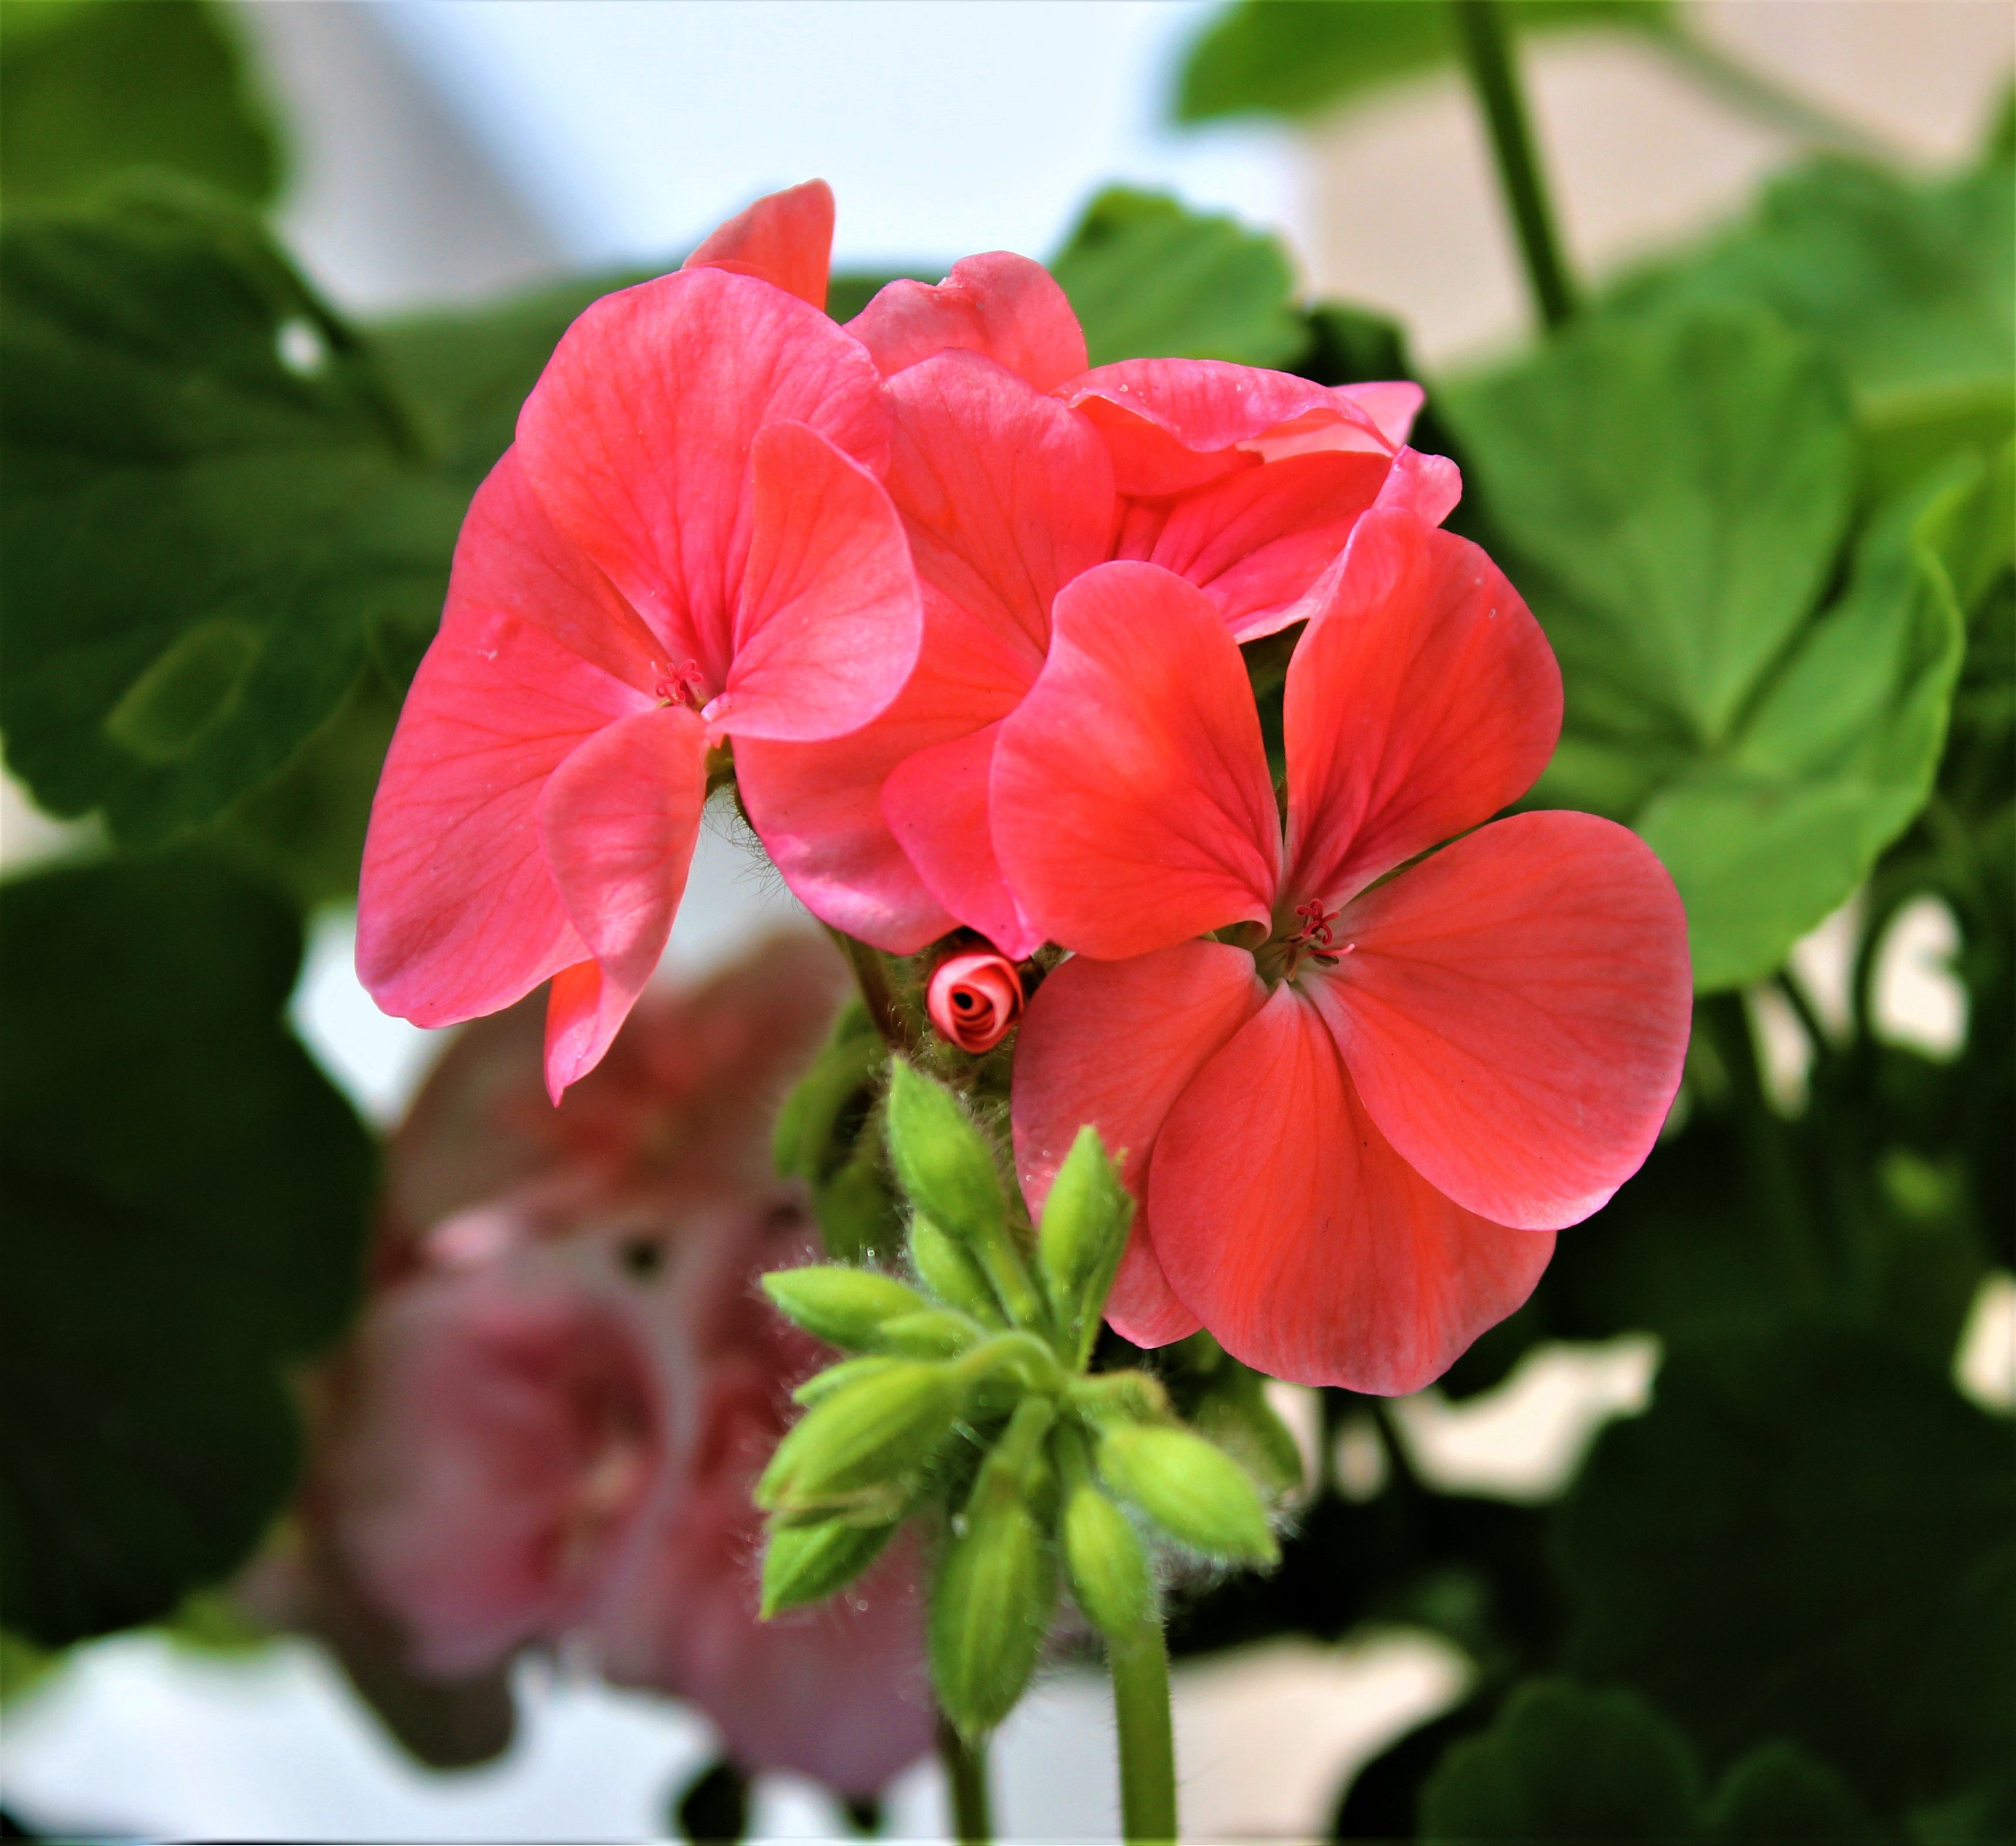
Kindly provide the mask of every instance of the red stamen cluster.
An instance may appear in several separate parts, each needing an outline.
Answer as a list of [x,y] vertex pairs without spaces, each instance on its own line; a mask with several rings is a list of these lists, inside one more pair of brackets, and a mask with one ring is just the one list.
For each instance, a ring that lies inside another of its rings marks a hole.
[[1341,957],[1354,951],[1355,943],[1336,946],[1332,925],[1341,912],[1337,910],[1325,910],[1319,901],[1312,900],[1297,906],[1294,914],[1302,921],[1302,928],[1283,943],[1286,954],[1284,975],[1291,977],[1301,959],[1310,958],[1326,966],[1334,966]]

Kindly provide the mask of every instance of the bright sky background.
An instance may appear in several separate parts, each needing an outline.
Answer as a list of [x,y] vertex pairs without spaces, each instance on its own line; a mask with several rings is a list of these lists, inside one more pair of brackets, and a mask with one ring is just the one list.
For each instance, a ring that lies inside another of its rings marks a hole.
[[837,261],[863,267],[1003,247],[1041,255],[1058,244],[1089,193],[1112,178],[1173,187],[1197,204],[1231,207],[1259,223],[1286,224],[1296,190],[1283,135],[1258,127],[1177,135],[1164,124],[1175,61],[1211,7],[1193,0],[867,0],[843,5],[797,0],[425,0],[387,9],[389,26],[579,260],[650,257],[688,246],[755,193],[816,175],[830,179],[840,198]]

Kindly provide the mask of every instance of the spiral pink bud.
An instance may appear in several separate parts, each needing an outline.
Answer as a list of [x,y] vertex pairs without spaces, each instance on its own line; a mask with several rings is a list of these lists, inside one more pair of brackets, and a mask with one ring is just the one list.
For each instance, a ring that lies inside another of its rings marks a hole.
[[969,1053],[984,1053],[996,1045],[1020,1018],[1025,1001],[1023,983],[1013,962],[992,950],[960,954],[947,957],[932,974],[927,990],[927,1008],[933,1024],[941,1035]]

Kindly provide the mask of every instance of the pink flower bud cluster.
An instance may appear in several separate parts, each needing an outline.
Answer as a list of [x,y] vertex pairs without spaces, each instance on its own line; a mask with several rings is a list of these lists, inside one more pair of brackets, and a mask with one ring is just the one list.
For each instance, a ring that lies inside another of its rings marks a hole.
[[[1219,362],[1143,358],[1092,369],[1070,304],[1039,265],[1001,252],[965,259],[941,285],[894,283],[844,328],[821,315],[833,207],[818,182],[761,201],[711,237],[682,271],[596,303],[563,338],[464,527],[442,629],[418,675],[387,763],[365,860],[358,966],[383,1006],[427,1024],[492,1011],[551,980],[545,1072],[556,1097],[598,1059],[664,947],[711,777],[729,772],[768,854],[807,907],[836,928],[895,956],[956,937],[925,997],[944,1037],[984,1053],[1016,1022],[1023,962],[1067,950],[1019,1022],[1013,1098],[1017,1167],[1035,1205],[1079,1127],[1096,1124],[1141,1205],[1108,1318],[1146,1345],[1208,1328],[1236,1356],[1279,1376],[1382,1392],[1415,1389],[1526,1297],[1562,1228],[1595,1211],[1645,1157],[1676,1089],[1690,1014],[1684,919],[1670,878],[1635,835],[1588,815],[1503,812],[1532,786],[1559,734],[1561,682],[1547,642],[1517,592],[1478,547],[1440,528],[1461,492],[1456,467],[1406,444],[1422,394],[1408,382],[1334,386]],[[1279,786],[1240,646],[1292,629]]]

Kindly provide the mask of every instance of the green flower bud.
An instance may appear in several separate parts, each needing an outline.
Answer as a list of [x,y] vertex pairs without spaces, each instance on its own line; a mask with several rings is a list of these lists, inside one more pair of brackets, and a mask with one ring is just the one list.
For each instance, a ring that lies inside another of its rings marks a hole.
[[1296,1492],[1304,1483],[1301,1455],[1292,1433],[1267,1401],[1263,1375],[1227,1357],[1190,1413],[1192,1427],[1238,1462],[1265,1493],[1277,1498]]
[[946,1231],[970,1243],[983,1243],[1006,1232],[1006,1204],[999,1177],[988,1146],[952,1093],[900,1059],[892,1064],[887,1116],[887,1138],[891,1156],[900,1183],[914,1205]]
[[869,1141],[859,1145],[853,1154],[813,1189],[813,1208],[827,1255],[843,1262],[859,1262],[874,1253],[893,1252],[902,1242],[898,1207],[875,1142]]
[[811,1068],[785,1099],[772,1133],[772,1159],[779,1174],[817,1181],[826,1177],[843,1159],[846,1149],[835,1145],[837,1126],[848,1103],[870,1083],[883,1049],[864,1007],[857,997],[842,1012],[827,1043]]
[[761,1616],[765,1620],[783,1610],[818,1600],[845,1587],[869,1567],[884,1549],[897,1527],[892,1523],[866,1527],[829,1519],[810,1524],[772,1526],[767,1536],[762,1564]]
[[844,1390],[860,1379],[880,1375],[901,1361],[894,1357],[876,1355],[859,1357],[841,1361],[802,1382],[791,1394],[794,1401],[808,1408]]
[[936,1224],[920,1211],[913,1216],[909,1239],[911,1257],[921,1281],[940,1300],[990,1326],[1005,1325],[1000,1307],[982,1267],[964,1245]]
[[967,1317],[942,1310],[928,1308],[885,1321],[877,1331],[874,1343],[879,1350],[913,1358],[944,1358],[953,1357],[970,1348],[983,1335],[983,1330]]
[[971,1739],[992,1729],[1012,1709],[1031,1676],[1054,1607],[1057,1590],[1055,1565],[1044,1531],[1030,1504],[1031,1475],[1042,1466],[1041,1439],[1052,1413],[1047,1404],[1027,1400],[977,1477],[962,1523],[946,1544],[933,1589],[927,1639],[941,1707],[962,1734]]
[[1078,1378],[1069,1386],[1070,1403],[1085,1420],[1101,1427],[1113,1421],[1167,1422],[1173,1414],[1167,1392],[1157,1379],[1143,1371],[1130,1369]]
[[1258,1493],[1244,1469],[1221,1451],[1187,1430],[1172,1426],[1113,1422],[1100,1431],[1096,1452],[1097,1472],[1107,1486],[1185,1545],[1211,1555],[1247,1562],[1272,1563],[1279,1555]]
[[885,1321],[929,1310],[929,1304],[919,1293],[895,1279],[862,1269],[842,1266],[814,1266],[771,1273],[762,1277],[762,1287],[781,1313],[814,1336],[846,1350],[877,1345],[878,1332]]
[[790,1518],[831,1513],[866,1525],[894,1518],[907,1498],[915,1476],[948,1433],[959,1411],[963,1394],[959,1382],[946,1367],[903,1360],[856,1379],[815,1404],[784,1437],[754,1489],[757,1505]]
[[1066,1491],[1060,1525],[1064,1553],[1073,1594],[1086,1616],[1110,1637],[1128,1635],[1150,1618],[1154,1606],[1153,1581],[1144,1547],[1128,1516],[1089,1479],[1083,1479]]
[[1056,1175],[1044,1206],[1039,1238],[1039,1256],[1067,1356],[1080,1365],[1091,1350],[1108,1293],[1124,1250],[1135,1205],[1094,1127],[1083,1127]]

